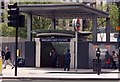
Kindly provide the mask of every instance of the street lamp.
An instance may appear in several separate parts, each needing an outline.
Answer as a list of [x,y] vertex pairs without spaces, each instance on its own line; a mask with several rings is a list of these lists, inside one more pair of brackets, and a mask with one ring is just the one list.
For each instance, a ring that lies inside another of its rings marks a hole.
[[100,49],[98,47],[96,51],[97,63],[97,74],[100,75]]

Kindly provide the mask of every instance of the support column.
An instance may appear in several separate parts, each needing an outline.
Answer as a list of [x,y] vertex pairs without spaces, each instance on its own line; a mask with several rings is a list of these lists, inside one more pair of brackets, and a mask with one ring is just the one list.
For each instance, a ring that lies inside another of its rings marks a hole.
[[110,42],[110,18],[106,18],[106,30],[105,28],[106,36],[106,42]]
[[52,19],[51,26],[52,29],[56,29],[56,20],[54,19]]
[[27,39],[28,41],[32,41],[32,32],[31,34],[32,28],[32,14],[28,14],[27,21]]
[[41,53],[40,55],[41,51],[41,45],[40,38],[35,38],[36,46],[36,56],[35,61],[36,67],[40,67],[40,63],[42,63],[40,61],[41,57]]
[[75,48],[75,44],[74,46],[75,39],[73,39],[75,38],[71,39],[70,43],[70,47],[71,59],[70,68],[75,68],[75,61],[74,63],[75,59],[74,61],[75,57],[74,59],[75,55],[75,50],[74,52]]
[[97,16],[95,14],[92,18],[92,40],[93,42],[97,42]]

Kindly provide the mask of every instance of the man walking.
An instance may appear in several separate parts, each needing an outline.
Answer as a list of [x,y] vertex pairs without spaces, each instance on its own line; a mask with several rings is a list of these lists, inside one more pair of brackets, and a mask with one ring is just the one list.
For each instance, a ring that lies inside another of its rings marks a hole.
[[9,65],[12,67],[11,69],[15,68],[14,67],[10,60],[10,52],[8,47],[6,47],[5,50],[5,64],[4,69],[6,69],[6,66]]

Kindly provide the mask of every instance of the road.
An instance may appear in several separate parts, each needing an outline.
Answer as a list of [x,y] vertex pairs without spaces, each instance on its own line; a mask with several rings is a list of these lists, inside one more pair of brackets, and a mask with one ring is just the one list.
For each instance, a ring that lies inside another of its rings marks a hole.
[[18,80],[20,79],[13,80],[9,80],[5,79],[7,80],[2,80],[2,82],[120,82],[117,80],[29,80],[31,79],[24,80],[26,79],[22,79]]

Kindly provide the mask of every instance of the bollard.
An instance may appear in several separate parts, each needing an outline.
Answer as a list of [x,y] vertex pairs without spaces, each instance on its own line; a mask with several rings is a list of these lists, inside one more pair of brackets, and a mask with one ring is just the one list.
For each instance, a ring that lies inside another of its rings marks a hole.
[[0,57],[0,76],[2,76],[2,57]]

